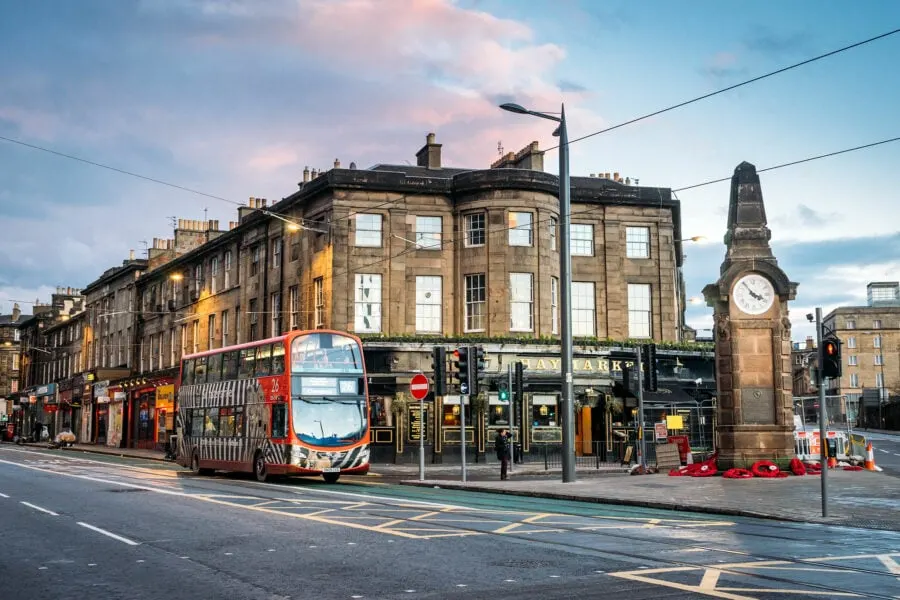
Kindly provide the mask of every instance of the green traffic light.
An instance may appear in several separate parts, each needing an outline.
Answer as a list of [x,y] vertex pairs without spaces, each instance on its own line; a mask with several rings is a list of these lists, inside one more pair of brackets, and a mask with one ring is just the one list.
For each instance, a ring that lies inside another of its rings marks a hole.
[[508,391],[506,390],[500,390],[499,393],[499,399],[502,401],[507,401],[508,399]]

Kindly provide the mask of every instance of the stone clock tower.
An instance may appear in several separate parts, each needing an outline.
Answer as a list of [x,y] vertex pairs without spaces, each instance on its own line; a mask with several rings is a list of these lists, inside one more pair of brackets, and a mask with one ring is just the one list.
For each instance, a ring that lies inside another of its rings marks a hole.
[[717,447],[719,451],[719,468],[746,467],[756,461],[794,457],[791,355],[791,326],[788,316],[788,301],[795,299],[797,284],[790,281],[779,267],[770,247],[771,232],[768,227],[759,178],[754,165],[744,162],[737,166],[732,177],[727,230],[725,237],[726,253],[717,282],[706,286],[703,291],[707,304],[714,309],[717,394]]

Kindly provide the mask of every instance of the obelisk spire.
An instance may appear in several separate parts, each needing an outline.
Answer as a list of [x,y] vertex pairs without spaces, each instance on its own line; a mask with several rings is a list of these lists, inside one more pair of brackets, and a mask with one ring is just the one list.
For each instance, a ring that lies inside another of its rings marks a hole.
[[745,161],[736,167],[732,178],[727,227],[724,242],[727,249],[726,256],[721,268],[722,274],[735,262],[747,260],[763,261],[778,265],[769,243],[771,232],[767,225],[766,213],[759,178],[755,166]]

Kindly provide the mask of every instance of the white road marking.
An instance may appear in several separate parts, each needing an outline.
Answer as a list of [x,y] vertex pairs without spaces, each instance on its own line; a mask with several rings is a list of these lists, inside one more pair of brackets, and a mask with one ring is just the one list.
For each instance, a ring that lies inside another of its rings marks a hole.
[[5,495],[7,494],[0,493],[0,497],[4,498],[8,498],[11,496]]
[[879,451],[885,453],[889,453],[888,450],[880,449],[879,450]]
[[41,570],[45,570],[49,568],[45,566],[44,566],[42,566],[37,569]]
[[118,535],[87,523],[81,522],[76,523],[81,526],[99,533],[126,544],[130,545],[135,546],[139,545],[139,543],[124,537]]
[[20,502],[20,503],[33,509],[49,514],[53,516],[59,516],[58,513],[49,510],[33,504],[23,501]]

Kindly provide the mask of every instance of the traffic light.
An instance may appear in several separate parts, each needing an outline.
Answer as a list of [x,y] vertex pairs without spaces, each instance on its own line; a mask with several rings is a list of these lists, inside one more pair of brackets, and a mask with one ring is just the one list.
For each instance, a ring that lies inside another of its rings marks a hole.
[[841,377],[842,370],[841,347],[841,341],[835,336],[830,336],[823,341],[822,355],[823,361],[821,368],[822,378],[837,378]]
[[474,396],[478,396],[480,389],[480,380],[485,370],[486,365],[485,358],[485,353],[483,347],[477,346],[479,347],[471,347],[472,353],[472,366],[471,389],[470,394]]
[[456,359],[455,364],[460,385],[460,395],[469,395],[471,382],[470,383],[471,365],[469,353],[470,348],[467,346],[461,346],[454,352]]
[[642,353],[642,363],[641,367],[643,372],[643,385],[644,391],[655,392],[658,390],[658,381],[656,365],[656,344],[646,344],[641,347]]
[[498,397],[501,402],[507,402],[509,399],[509,391],[507,383],[505,381],[501,381],[498,385]]
[[432,353],[432,363],[434,390],[434,396],[445,396],[447,392],[446,363],[446,349],[441,346],[434,346]]

